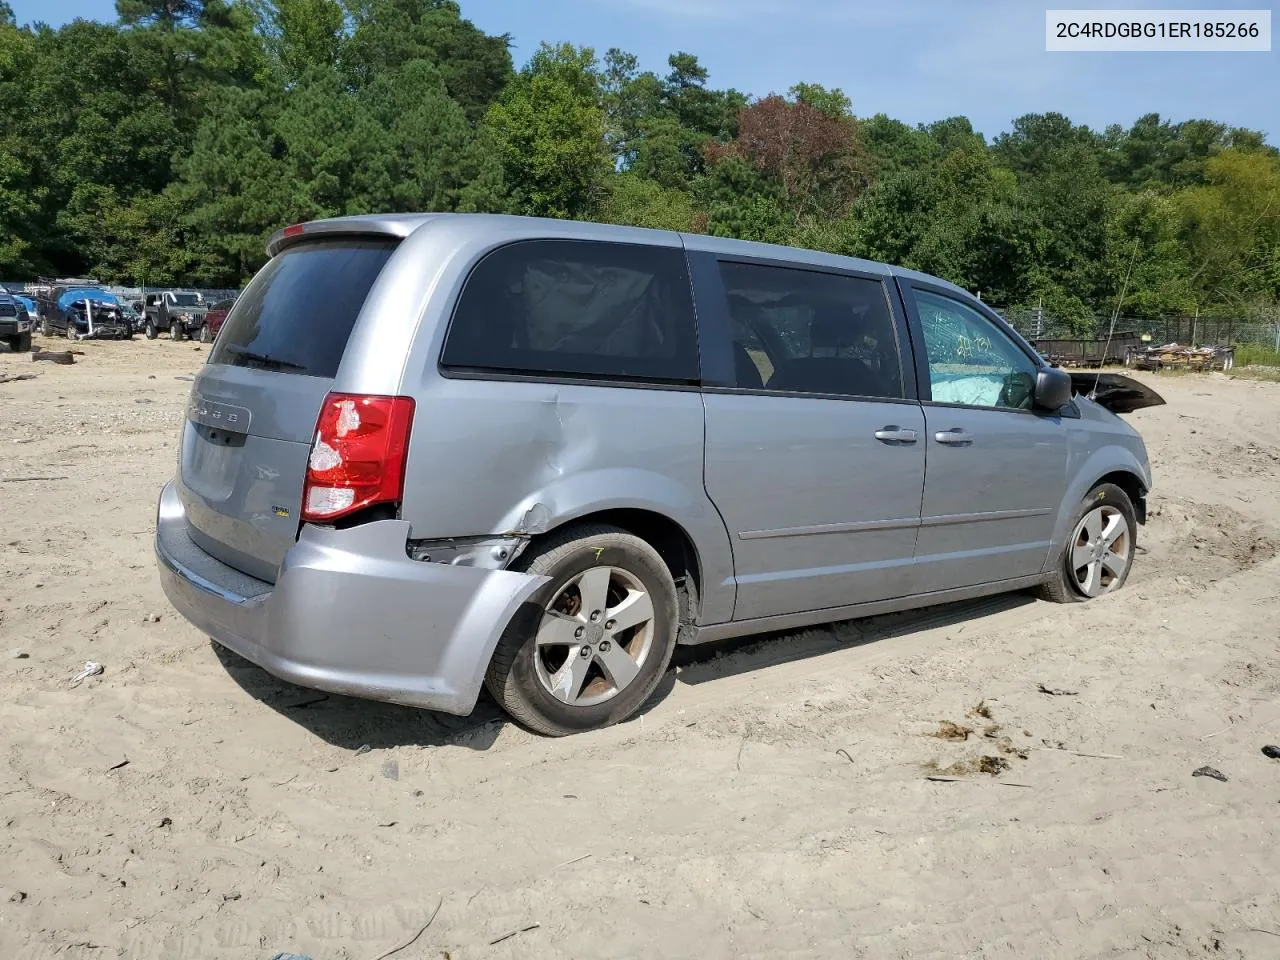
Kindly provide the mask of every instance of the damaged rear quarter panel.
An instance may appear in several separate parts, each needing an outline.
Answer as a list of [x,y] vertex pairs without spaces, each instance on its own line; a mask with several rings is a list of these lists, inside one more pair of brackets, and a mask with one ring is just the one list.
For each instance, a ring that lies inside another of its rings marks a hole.
[[689,535],[698,552],[702,575],[702,622],[729,620],[733,606],[732,565],[728,536],[703,487],[703,406],[698,391],[501,380],[443,378],[436,375],[415,415],[402,516],[411,522],[413,539],[434,539],[514,532],[536,535],[597,512],[619,508],[650,510],[678,523]]

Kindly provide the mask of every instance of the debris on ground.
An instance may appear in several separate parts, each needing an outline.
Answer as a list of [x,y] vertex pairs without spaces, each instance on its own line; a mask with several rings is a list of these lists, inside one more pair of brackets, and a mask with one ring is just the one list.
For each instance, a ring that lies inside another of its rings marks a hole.
[[0,374],[0,384],[35,379],[37,375],[35,374],[24,374],[8,375]]
[[1010,768],[1010,764],[1008,760],[1000,757],[985,755],[979,758],[977,767],[978,772],[994,776]]
[[957,761],[944,768],[939,767],[936,761],[927,762],[925,767],[928,772],[947,777],[962,777],[976,773],[981,773],[994,776],[1009,769],[1011,765],[1009,761],[1003,757],[988,755]]
[[1000,738],[997,742],[998,748],[1001,753],[1018,757],[1020,759],[1026,760],[1029,756],[1029,749],[1015,746],[1010,738],[1006,736]]
[[1275,759],[1280,760],[1280,746],[1272,745],[1267,745],[1262,748],[1263,755],[1271,759]]
[[28,659],[30,653],[20,648],[10,651],[9,655],[10,659],[19,660]]
[[985,699],[968,711],[966,716],[977,718],[990,719],[994,718],[992,712]]
[[1208,777],[1223,782],[1228,782],[1228,777],[1216,769],[1208,766],[1202,766],[1192,773],[1192,777]]
[[81,672],[70,681],[70,686],[74,687],[77,686],[87,678],[103,674],[105,669],[101,663],[91,661],[87,661]]
[[491,941],[489,945],[492,946],[505,941],[520,934],[540,928],[540,923],[535,923],[517,930],[512,931]]
[[938,730],[931,735],[937,738],[947,740],[967,740],[974,731],[971,727],[958,724],[951,721],[941,721]]
[[363,744],[355,750],[354,755],[356,756],[360,756],[367,753],[371,751],[372,747],[368,744]]
[[1037,688],[1039,692],[1047,695],[1056,696],[1079,696],[1078,691],[1067,690],[1062,688],[1055,688],[1049,687],[1042,683],[1039,683]]
[[61,365],[67,365],[74,364],[75,360],[72,351],[41,351],[32,351],[31,356],[31,361],[46,361]]
[[144,622],[149,623],[156,623],[160,621],[160,614],[151,613],[144,616]]

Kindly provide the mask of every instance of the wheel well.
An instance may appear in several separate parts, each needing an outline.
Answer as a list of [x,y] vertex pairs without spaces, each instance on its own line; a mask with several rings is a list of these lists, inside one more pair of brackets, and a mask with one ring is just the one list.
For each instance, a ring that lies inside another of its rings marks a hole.
[[1141,480],[1135,474],[1125,471],[1116,471],[1100,478],[1095,485],[1106,483],[1110,483],[1121,488],[1130,500],[1140,523],[1145,524],[1146,520],[1145,500],[1146,490]]
[[616,526],[645,541],[657,551],[672,574],[680,599],[682,623],[696,623],[700,608],[701,588],[701,573],[698,555],[691,538],[679,524],[664,515],[641,509],[616,509],[589,514],[575,519],[575,523],[602,523]]

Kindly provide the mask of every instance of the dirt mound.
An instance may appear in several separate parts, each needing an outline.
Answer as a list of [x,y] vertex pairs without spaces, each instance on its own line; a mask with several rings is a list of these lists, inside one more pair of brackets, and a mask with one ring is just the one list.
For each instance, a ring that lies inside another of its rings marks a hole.
[[1235,509],[1222,505],[1198,504],[1183,500],[1162,500],[1152,504],[1145,532],[1150,557],[1137,568],[1159,577],[1191,577],[1206,582],[1224,577],[1275,557],[1280,551],[1280,537],[1275,530],[1251,519]]

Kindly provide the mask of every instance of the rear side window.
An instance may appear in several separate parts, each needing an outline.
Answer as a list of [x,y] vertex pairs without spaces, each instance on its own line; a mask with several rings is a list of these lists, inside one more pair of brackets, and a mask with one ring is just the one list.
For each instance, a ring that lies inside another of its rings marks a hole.
[[252,367],[326,378],[335,376],[354,324],[372,285],[399,243],[397,239],[343,238],[302,243],[287,249],[274,258],[253,278],[228,315],[208,362]]
[[685,259],[680,249],[631,244],[587,241],[537,240],[513,243],[487,254],[473,269],[464,286],[449,329],[441,361],[445,367],[532,375],[597,377],[668,382],[692,382],[698,379],[698,358],[694,314]]
[[737,387],[778,392],[897,399],[905,397],[898,339],[883,284],[877,280],[790,268],[722,261],[720,270],[729,303]]

